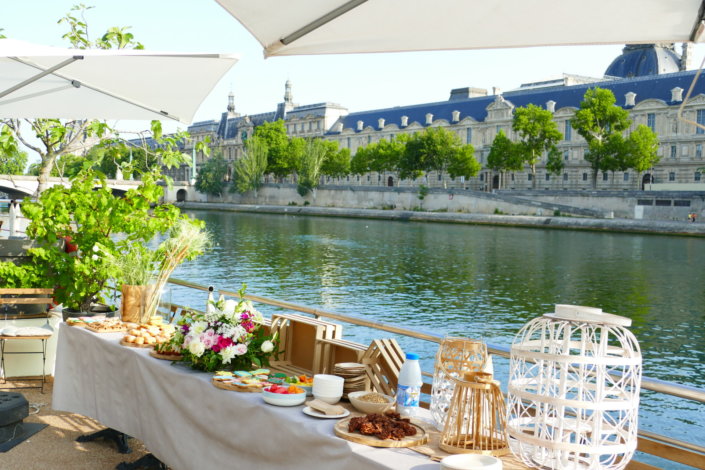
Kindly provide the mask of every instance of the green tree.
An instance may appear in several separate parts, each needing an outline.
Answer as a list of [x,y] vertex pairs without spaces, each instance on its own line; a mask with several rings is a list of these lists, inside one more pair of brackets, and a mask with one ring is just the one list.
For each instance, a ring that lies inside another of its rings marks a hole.
[[357,150],[351,161],[351,172],[360,175],[370,172],[378,172],[380,173],[398,170],[409,137],[406,133],[391,137],[389,140],[384,138],[376,142],[370,144]]
[[532,188],[536,189],[536,165],[545,151],[549,155],[556,150],[556,144],[561,140],[562,135],[558,129],[551,112],[533,104],[515,109],[512,127],[519,137],[518,146],[523,162],[529,166],[532,174]]
[[216,150],[203,166],[198,170],[195,185],[196,190],[202,193],[217,196],[222,194],[226,184],[225,179],[228,167],[221,150]]
[[560,152],[555,147],[548,152],[546,164],[546,170],[548,174],[552,174],[558,176],[560,175],[565,166],[565,165]]
[[268,150],[267,157],[267,167],[266,172],[272,174],[278,178],[283,178],[294,172],[296,168],[296,164],[291,157],[290,140],[287,135],[285,125],[283,120],[280,119],[274,122],[266,122],[255,128],[253,136],[259,138],[262,144],[264,144]]
[[249,190],[254,192],[255,197],[257,197],[257,192],[262,184],[262,178],[267,169],[267,164],[268,148],[264,140],[256,136],[251,138],[246,142],[244,155],[240,159],[236,161],[234,170],[235,176],[235,187],[238,192],[243,193]]
[[[109,278],[121,278],[115,258],[130,249],[131,244],[146,244],[158,233],[164,233],[180,219],[188,219],[174,205],[158,203],[164,192],[157,180],[161,175],[156,171],[143,175],[139,186],[128,191],[125,197],[116,197],[107,185],[105,176],[93,170],[85,170],[74,179],[70,187],[58,185],[48,189],[41,194],[36,202],[25,202],[22,206],[22,213],[32,221],[27,228],[28,235],[37,242],[37,247],[28,250],[31,260],[19,268],[10,262],[0,263],[0,281],[2,285],[16,287],[55,287],[55,299],[66,307],[87,311],[92,300],[100,297]],[[79,249],[73,253],[66,253],[60,246],[59,241],[67,236]],[[202,226],[201,221],[191,221],[196,225]]]
[[658,152],[659,143],[657,135],[647,126],[643,125],[639,125],[630,135],[627,140],[627,150],[629,166],[638,172],[640,177],[643,172],[648,170],[658,163],[660,159]]
[[503,185],[503,182],[506,171],[518,171],[522,169],[523,163],[520,151],[517,145],[510,140],[506,135],[503,130],[500,130],[494,139],[487,158],[487,167],[494,171],[499,173],[500,177],[500,189]]
[[351,159],[349,149],[345,148],[339,149],[337,142],[332,141],[322,140],[322,142],[326,150],[324,161],[321,167],[321,175],[336,178],[347,176],[350,172]]
[[442,128],[430,128],[421,133],[415,133],[408,140],[398,166],[400,178],[416,178],[431,171],[435,171],[442,175],[447,172],[451,177],[464,176],[468,177],[473,176],[479,171],[480,167],[474,157],[474,148],[470,145],[463,145],[457,134]]
[[584,157],[591,164],[593,188],[597,188],[597,176],[599,171],[608,171],[616,167],[625,149],[623,133],[631,124],[627,111],[616,105],[616,100],[612,91],[595,87],[587,90],[578,110],[571,121],[571,125],[587,141],[588,147]]
[[306,145],[302,156],[298,170],[298,180],[297,191],[301,196],[305,196],[308,192],[312,192],[315,200],[315,191],[319,183],[321,173],[321,169],[325,160],[327,148],[325,143],[319,139],[311,139],[306,141]]
[[[27,165],[27,152],[23,152],[17,145],[15,145],[9,130],[5,125],[0,133],[0,174],[7,175],[22,175]],[[2,140],[7,138],[8,144],[6,149],[4,144],[3,146]]]

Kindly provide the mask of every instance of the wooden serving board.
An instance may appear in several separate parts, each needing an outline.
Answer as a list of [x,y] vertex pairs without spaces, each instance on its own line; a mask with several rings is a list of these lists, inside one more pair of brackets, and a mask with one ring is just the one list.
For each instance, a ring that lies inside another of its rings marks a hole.
[[374,436],[370,436],[348,431],[348,425],[352,417],[341,420],[334,425],[334,431],[337,436],[350,441],[357,443],[375,447],[382,447],[397,448],[417,446],[422,445],[427,443],[429,438],[426,431],[412,420],[411,424],[417,429],[417,434],[413,436],[408,436],[400,440],[394,440],[390,439],[382,440]]
[[144,344],[139,344],[126,342],[124,338],[120,340],[120,344],[127,347],[142,348],[153,348],[154,345]]
[[254,386],[247,387],[238,385],[233,383],[227,383],[213,379],[212,380],[212,384],[217,388],[225,390],[249,393],[261,393],[264,387]]
[[153,350],[149,352],[150,356],[151,356],[157,359],[176,361],[179,361],[183,359],[183,355],[174,355],[162,354]]
[[97,327],[92,326],[94,325],[88,324],[85,327],[86,329],[96,333],[109,333],[124,332],[128,329],[124,326],[118,329],[104,329]]

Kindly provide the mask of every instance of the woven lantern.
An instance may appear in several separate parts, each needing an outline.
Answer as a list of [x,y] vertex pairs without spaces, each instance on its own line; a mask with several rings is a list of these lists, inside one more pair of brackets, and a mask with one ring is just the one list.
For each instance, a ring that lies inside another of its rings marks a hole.
[[465,372],[475,372],[483,370],[488,359],[487,348],[484,342],[458,337],[447,337],[441,343],[436,355],[430,407],[431,414],[438,429],[442,431],[454,390],[457,379],[462,378]]
[[450,453],[473,453],[496,456],[500,456],[509,453],[509,449],[506,436],[505,402],[498,381],[492,379],[492,374],[484,372],[465,372],[462,379],[451,378],[455,383],[454,391],[446,417],[444,427],[440,437],[439,448]]
[[631,319],[605,313],[596,308],[556,304],[555,312],[532,320],[519,331],[511,348],[507,425],[512,452],[526,464],[537,468],[560,469],[623,469],[632,457],[637,445],[637,423],[642,364],[640,349],[635,336],[625,328],[631,325]]

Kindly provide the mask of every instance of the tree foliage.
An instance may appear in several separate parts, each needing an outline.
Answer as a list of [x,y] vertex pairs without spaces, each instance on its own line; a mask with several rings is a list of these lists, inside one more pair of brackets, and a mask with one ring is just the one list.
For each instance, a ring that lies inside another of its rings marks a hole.
[[487,167],[503,176],[506,171],[518,171],[522,169],[523,165],[522,155],[518,145],[510,140],[506,135],[502,129],[497,134],[494,139],[487,158]]
[[326,150],[324,160],[321,169],[321,175],[338,178],[348,175],[350,172],[351,161],[350,152],[348,148],[339,149],[337,142],[324,140],[323,144]]
[[364,147],[359,148],[352,158],[350,168],[351,172],[359,175],[370,172],[380,172],[394,171],[398,168],[409,137],[407,134],[401,134],[397,136],[393,136],[388,140],[384,138],[379,140]]
[[529,165],[532,176],[532,187],[536,188],[536,165],[545,151],[548,156],[557,151],[556,146],[563,136],[558,129],[551,112],[533,104],[527,106],[515,108],[512,127],[519,137],[518,146],[518,152],[523,163]]
[[19,149],[15,141],[12,137],[10,129],[6,126],[2,126],[0,130],[0,174],[17,175],[22,175],[27,165],[28,157],[27,153]]
[[306,141],[306,144],[297,173],[298,173],[298,179],[297,192],[304,197],[307,193],[316,189],[319,183],[321,172],[328,150],[326,143],[319,139],[311,139]]
[[[100,297],[109,278],[122,279],[115,259],[130,249],[132,244],[144,245],[158,233],[164,233],[180,219],[186,219],[175,206],[158,203],[164,191],[157,183],[160,174],[156,171],[142,175],[142,181],[139,187],[129,190],[124,197],[115,196],[108,186],[104,175],[93,170],[83,170],[72,182],[70,187],[58,185],[44,191],[35,202],[25,202],[22,206],[22,213],[31,220],[27,230],[28,236],[35,240],[39,246],[28,251],[31,261],[18,268],[0,262],[0,278],[4,286],[27,287],[55,287],[55,298],[66,307],[87,310],[92,300]],[[68,253],[59,247],[63,238],[69,240],[79,248],[75,253]]]
[[414,133],[407,141],[398,166],[399,175],[402,179],[409,178],[416,178],[431,171],[435,171],[442,175],[447,172],[451,177],[463,176],[468,177],[474,176],[481,168],[474,156],[474,148],[470,144],[464,145],[456,133],[447,130],[440,128],[429,128],[421,133]]
[[614,171],[623,165],[619,163],[624,158],[625,146],[623,132],[628,129],[631,123],[628,112],[615,104],[616,100],[612,91],[596,87],[587,90],[578,110],[571,121],[572,126],[586,141],[588,148],[584,157],[590,164],[592,171],[592,180],[594,189],[597,184],[597,175],[599,171]]
[[222,194],[226,184],[225,179],[228,168],[226,160],[224,159],[222,151],[216,150],[203,166],[198,170],[195,185],[196,190],[202,193],[217,196]]
[[241,159],[236,161],[234,170],[235,176],[235,187],[238,192],[243,193],[250,190],[254,191],[256,197],[258,189],[262,186],[262,179],[267,169],[268,148],[264,140],[259,137],[255,136],[247,140],[245,147],[245,152]]
[[285,125],[282,119],[272,122],[266,122],[255,128],[253,136],[258,138],[263,145],[267,148],[267,165],[266,172],[271,173],[277,177],[282,178],[294,172],[296,168],[296,163],[292,159],[290,141],[291,140],[287,135]]
[[639,125],[630,135],[627,141],[627,154],[629,157],[629,167],[634,169],[640,173],[651,168],[659,162],[660,158],[658,154],[659,141],[657,135],[648,127],[644,125]]

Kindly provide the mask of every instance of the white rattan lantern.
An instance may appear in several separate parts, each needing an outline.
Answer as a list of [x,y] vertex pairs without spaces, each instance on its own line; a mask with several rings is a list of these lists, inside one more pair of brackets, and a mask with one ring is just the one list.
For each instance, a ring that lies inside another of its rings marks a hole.
[[638,409],[642,367],[640,348],[634,335],[625,328],[631,325],[631,319],[605,313],[596,308],[556,304],[555,314],[547,314],[526,324],[517,335],[511,349],[510,374],[508,392],[507,428],[512,452],[526,464],[532,467],[569,470],[576,469],[623,469],[636,450]]

